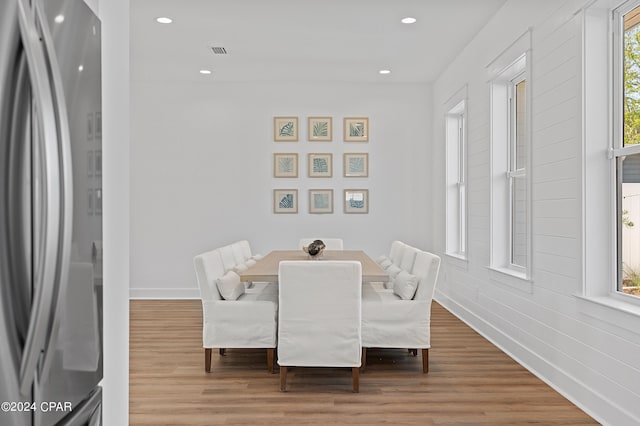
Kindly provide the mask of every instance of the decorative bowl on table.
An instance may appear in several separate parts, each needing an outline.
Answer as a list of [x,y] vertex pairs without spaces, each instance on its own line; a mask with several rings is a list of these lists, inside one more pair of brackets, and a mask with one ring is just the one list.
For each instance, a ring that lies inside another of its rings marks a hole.
[[318,259],[322,257],[323,251],[326,246],[322,240],[315,240],[307,246],[303,248],[304,252],[308,254],[309,259]]

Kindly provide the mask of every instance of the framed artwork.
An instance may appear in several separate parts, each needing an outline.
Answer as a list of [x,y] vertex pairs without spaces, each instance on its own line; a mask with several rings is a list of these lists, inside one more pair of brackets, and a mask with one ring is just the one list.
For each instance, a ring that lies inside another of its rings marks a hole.
[[101,176],[102,174],[102,154],[101,150],[96,150],[94,156],[95,165],[94,168],[94,172],[95,176]]
[[368,118],[364,117],[345,117],[344,120],[344,141],[349,142],[368,142]]
[[368,177],[368,153],[344,153],[343,160],[344,177]]
[[368,190],[364,189],[345,189],[344,192],[344,213],[359,213],[363,214],[368,213],[368,205],[369,203]]
[[95,194],[95,207],[94,205],[96,215],[101,215],[102,213],[102,189],[100,188],[96,188],[94,192]]
[[87,116],[87,140],[90,141],[93,139],[93,131],[94,127],[93,118],[93,113],[89,113]]
[[313,178],[314,177],[332,177],[332,153],[309,153],[308,156],[308,176]]
[[274,117],[274,141],[285,141],[298,142],[298,117]]
[[314,214],[329,214],[333,213],[333,189],[309,189],[309,213]]
[[88,203],[88,213],[89,215],[93,215],[94,211],[93,204],[93,189],[88,189],[88,195],[87,199]]
[[101,139],[102,135],[102,121],[101,112],[96,112],[95,115],[95,133],[96,139]]
[[93,177],[94,171],[94,155],[93,151],[88,151],[87,156],[87,161],[88,177]]
[[274,213],[278,214],[283,213],[298,213],[298,193],[297,189],[275,189],[273,195]]
[[332,141],[332,117],[308,117],[308,141]]
[[298,153],[274,153],[274,178],[298,178]]

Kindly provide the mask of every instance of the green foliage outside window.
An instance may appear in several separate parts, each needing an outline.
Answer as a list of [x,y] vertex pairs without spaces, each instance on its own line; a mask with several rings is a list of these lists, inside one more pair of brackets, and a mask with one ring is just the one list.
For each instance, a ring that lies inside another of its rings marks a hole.
[[640,143],[640,25],[625,31],[624,50],[624,145],[634,145]]

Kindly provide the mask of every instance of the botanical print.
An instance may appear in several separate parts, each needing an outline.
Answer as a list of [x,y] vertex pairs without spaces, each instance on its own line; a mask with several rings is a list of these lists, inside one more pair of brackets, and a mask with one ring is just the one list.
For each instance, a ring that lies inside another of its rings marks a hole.
[[345,201],[344,210],[345,213],[368,213],[368,190],[364,189],[359,189],[357,190],[344,190],[344,203]]
[[356,209],[360,209],[364,208],[364,198],[363,194],[354,194],[349,198],[348,203],[349,201],[349,207]]
[[294,125],[293,121],[286,121],[280,126],[278,132],[279,136],[292,137],[294,136]]
[[315,137],[324,137],[328,136],[328,123],[325,121],[319,121],[314,124],[314,125],[312,129],[312,135]]
[[285,174],[288,173],[292,173],[294,170],[294,163],[293,158],[289,157],[279,157],[278,160],[278,171]]
[[344,177],[368,177],[368,153],[344,153]]
[[326,158],[322,158],[315,157],[317,158],[313,158],[313,172],[316,173],[327,173],[329,169],[328,163]]
[[325,209],[329,207],[329,198],[328,194],[324,193],[316,193],[314,194],[313,195],[313,204],[316,209]]
[[332,141],[332,117],[308,117],[308,141]]
[[332,177],[332,154],[328,153],[313,153],[308,155],[308,171],[309,177]]
[[286,194],[282,196],[281,197],[279,203],[279,207],[283,209],[289,209],[293,208],[293,194]]
[[309,192],[309,213],[316,214],[333,213],[333,189],[310,189]]
[[297,190],[293,189],[291,190],[283,189],[281,190],[274,190],[274,213],[297,213]]
[[352,117],[348,117],[344,119],[344,140],[348,142],[368,142],[368,118],[363,117],[361,118]]
[[365,127],[364,122],[353,122],[349,123],[349,136],[352,137],[361,137],[365,135]]
[[298,177],[298,153],[274,153],[274,177],[279,178],[292,178]]
[[291,141],[295,142],[298,141],[298,117],[274,117],[274,141]]

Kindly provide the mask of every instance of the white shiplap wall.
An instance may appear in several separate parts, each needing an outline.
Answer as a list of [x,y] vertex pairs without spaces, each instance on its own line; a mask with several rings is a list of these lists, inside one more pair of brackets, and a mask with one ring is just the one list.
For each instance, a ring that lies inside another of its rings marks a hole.
[[[582,52],[583,8],[588,1],[556,1],[509,1],[505,5],[438,79],[434,86],[434,146],[433,168],[434,222],[435,249],[445,258],[435,298],[538,375],[599,421],[614,425],[640,424],[640,317],[614,315],[608,309],[583,302],[575,296],[582,292],[582,109]],[[528,283],[504,278],[488,269],[490,248],[489,215],[490,126],[488,74],[485,67],[530,27],[532,34],[531,70],[532,124],[532,170],[532,281]],[[468,263],[462,263],[444,256],[445,202],[445,156],[444,117],[446,100],[466,84],[468,85],[468,228]],[[627,323],[619,328],[614,318],[624,318]]]

